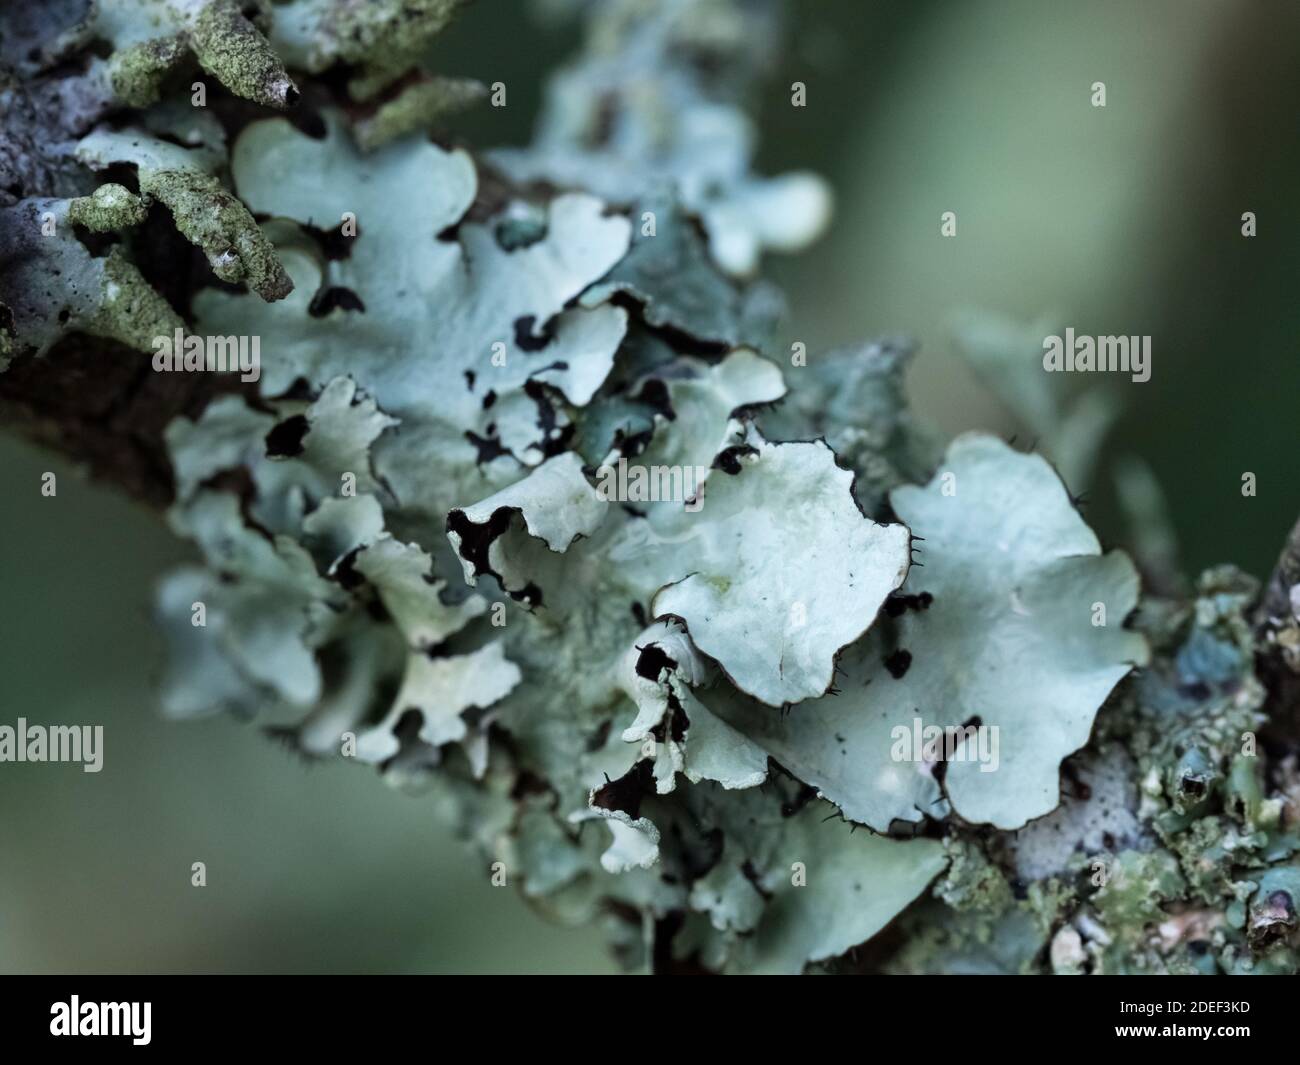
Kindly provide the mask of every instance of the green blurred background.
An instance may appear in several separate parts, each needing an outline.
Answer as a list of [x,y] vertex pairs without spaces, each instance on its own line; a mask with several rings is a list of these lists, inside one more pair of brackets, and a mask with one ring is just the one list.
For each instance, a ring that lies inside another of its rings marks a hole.
[[[810,353],[877,335],[913,335],[922,345],[912,376],[914,405],[949,433],[975,426],[1011,434],[1018,426],[954,355],[953,317],[970,307],[1030,322],[1048,313],[1084,334],[1151,334],[1154,372],[1148,384],[1106,382],[1125,406],[1106,453],[1144,457],[1163,485],[1188,569],[1230,559],[1263,576],[1300,508],[1296,270],[1300,225],[1295,199],[1300,160],[1300,6],[1289,0],[912,1],[794,3],[792,47],[758,104],[762,171],[811,167],[830,178],[838,203],[832,231],[805,255],[768,264],[792,303],[784,337],[806,341]],[[266,971],[615,972],[594,930],[558,928],[533,915],[512,889],[491,888],[485,869],[438,823],[428,802],[388,790],[371,774],[343,764],[307,768],[248,727],[223,719],[178,725],[160,721],[152,693],[162,654],[150,617],[153,582],[187,553],[154,516],[24,444],[0,437],[0,720],[105,725],[105,769],[95,776],[70,765],[0,765],[0,971]],[[443,71],[508,83],[510,107],[466,115],[455,131],[479,146],[526,140],[544,73],[575,47],[575,27],[551,24],[521,33],[519,3],[493,0],[476,4],[441,41],[434,58]],[[1122,544],[1125,530],[1103,477],[1090,494],[1089,516],[1106,542]],[[939,237],[940,213],[958,212],[958,238]],[[789,107],[789,84],[807,83],[808,107]],[[1239,216],[1256,211],[1260,235],[1243,239]],[[190,887],[191,862],[207,863],[208,887]],[[41,498],[40,474],[58,473],[58,496]],[[1091,83],[1106,82],[1107,108],[1089,105]],[[1242,472],[1258,475],[1258,496],[1240,496]]]

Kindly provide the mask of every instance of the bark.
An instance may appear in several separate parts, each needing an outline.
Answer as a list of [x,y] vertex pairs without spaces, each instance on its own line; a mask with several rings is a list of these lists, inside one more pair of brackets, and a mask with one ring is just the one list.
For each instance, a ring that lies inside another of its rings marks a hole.
[[173,497],[173,479],[163,438],[165,427],[177,416],[196,417],[214,396],[244,388],[253,399],[251,386],[241,384],[237,376],[210,374],[154,373],[149,355],[110,341],[79,335],[65,338],[43,358],[19,358],[0,377],[0,425],[60,454],[132,496],[152,506],[165,507]]

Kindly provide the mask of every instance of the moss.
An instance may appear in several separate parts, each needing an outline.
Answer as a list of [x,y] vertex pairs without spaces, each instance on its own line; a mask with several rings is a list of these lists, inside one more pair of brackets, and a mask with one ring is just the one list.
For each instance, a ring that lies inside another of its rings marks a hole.
[[282,108],[296,101],[298,92],[280,60],[265,38],[243,14],[234,0],[215,0],[200,11],[191,34],[191,45],[201,66],[237,95],[267,106]]
[[107,183],[97,188],[90,196],[76,198],[70,201],[68,207],[68,217],[74,223],[96,232],[114,231],[139,224],[146,217],[146,209],[141,199],[119,184]]
[[292,290],[292,283],[275,253],[274,248],[245,206],[213,176],[197,170],[150,170],[141,166],[139,174],[141,193],[164,203],[172,214],[178,229],[187,239],[203,248],[215,274],[222,280],[232,283],[245,282],[266,301],[281,299]]

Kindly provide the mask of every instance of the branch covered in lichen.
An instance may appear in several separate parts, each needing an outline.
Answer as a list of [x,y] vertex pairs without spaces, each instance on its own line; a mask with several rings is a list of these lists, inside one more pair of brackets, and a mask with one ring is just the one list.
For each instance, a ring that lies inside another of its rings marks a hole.
[[[171,1],[141,24],[129,6],[104,2],[78,33],[54,24],[28,53],[2,134],[16,183],[0,222],[0,397],[88,448],[122,437],[170,467],[167,520],[202,556],[160,587],[159,622],[173,652],[161,699],[169,715],[253,717],[308,758],[343,758],[374,767],[390,782],[433,789],[489,867],[558,919],[601,922],[628,964],[722,972],[1264,972],[1296,970],[1300,782],[1293,725],[1300,668],[1300,556],[1291,542],[1266,590],[1230,566],[1204,573],[1187,594],[1154,594],[1124,551],[1104,551],[1067,490],[1094,471],[1109,413],[1095,396],[1064,407],[1020,356],[1023,329],[975,322],[963,346],[986,380],[1047,433],[1047,459],[977,433],[945,443],[905,403],[906,345],[889,342],[788,361],[773,350],[781,299],[754,275],[765,252],[802,248],[825,226],[830,196],[814,175],[763,178],[752,171],[752,124],[740,105],[777,39],[772,7],[728,1],[592,4],[585,54],[554,79],[534,143],[476,158],[428,135],[483,88],[423,68],[428,43],[458,5],[291,0],[248,21],[234,4]],[[259,341],[258,378],[160,394],[148,351],[179,332],[201,341]],[[81,384],[88,335],[136,349],[107,414],[30,391]],[[109,89],[63,123],[59,149],[37,150],[32,133],[60,77],[86,89],[103,62],[66,42],[108,41]],[[293,122],[214,100],[221,122],[188,103],[168,79],[192,57],[233,94],[269,107],[294,103],[290,70],[309,91]],[[1161,511],[1154,487],[1136,476],[1127,496],[1149,525]],[[116,416],[145,394],[156,417],[147,431]],[[941,756],[927,728],[953,740]]]

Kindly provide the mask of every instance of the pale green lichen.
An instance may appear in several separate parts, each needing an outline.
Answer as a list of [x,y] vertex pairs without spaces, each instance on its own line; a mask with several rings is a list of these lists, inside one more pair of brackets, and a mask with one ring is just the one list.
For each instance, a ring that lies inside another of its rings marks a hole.
[[91,196],[72,199],[68,205],[68,218],[73,222],[95,232],[114,231],[136,225],[143,221],[147,212],[141,199],[122,186],[115,183],[107,183],[98,187]]
[[190,44],[200,65],[233,93],[267,106],[284,107],[294,102],[298,94],[281,61],[266,39],[242,13],[236,0],[213,0],[201,8],[194,19],[190,33]]
[[123,343],[142,351],[151,351],[154,336],[168,335],[183,323],[177,314],[146,280],[118,245],[105,255],[97,258],[76,238],[73,225],[78,213],[106,221],[101,209],[117,217],[131,208],[112,193],[108,194],[114,205],[108,208],[86,201],[32,198],[0,212],[0,284],[0,302],[7,306],[13,322],[13,349],[44,354],[67,332],[79,331]]
[[132,163],[136,168],[141,196],[147,201],[159,200],[169,211],[179,232],[204,251],[216,277],[231,283],[245,282],[266,301],[284,299],[294,288],[272,245],[242,201],[228,190],[210,170],[215,163],[213,150],[206,146],[187,149],[157,138],[136,128],[113,132],[99,130],[82,139],[77,148],[79,158],[93,166],[104,167],[114,163]]
[[[924,567],[910,572],[896,620],[876,625],[840,662],[842,694],[779,716],[742,703],[722,707],[723,715],[753,736],[775,757],[856,819],[884,832],[895,822],[942,815],[948,804],[966,820],[1016,829],[1057,806],[1059,761],[1087,741],[1093,715],[1117,682],[1148,654],[1142,639],[1122,626],[1137,599],[1137,577],[1126,557],[1116,552],[1105,556],[1048,464],[1038,457],[1021,455],[992,438],[972,433],[955,441],[929,485],[897,488],[891,495],[894,511],[920,541]],[[929,729],[965,730],[974,718],[993,732],[971,733],[940,787],[917,740]],[[971,610],[978,610],[980,625],[971,626]],[[989,749],[973,747],[977,734]],[[1107,615],[1097,624],[1097,603]]]
[[[259,722],[310,758],[355,758],[397,785],[418,785],[537,908],[562,920],[599,922],[627,965],[733,972],[1259,973],[1296,971],[1300,770],[1257,742],[1270,706],[1261,660],[1300,672],[1300,563],[1258,620],[1259,586],[1228,566],[1139,601],[1136,570],[1121,552],[1104,553],[1070,495],[1095,468],[1112,407],[1098,397],[1064,403],[1026,357],[1035,330],[985,317],[962,326],[963,351],[1064,470],[979,433],[946,444],[906,406],[907,344],[887,340],[781,366],[770,358],[780,297],[744,281],[763,251],[800,247],[825,224],[825,187],[805,174],[769,182],[751,174],[751,126],[735,105],[771,47],[771,7],[717,0],[655,6],[627,0],[592,6],[585,59],[554,80],[536,142],[492,157],[529,190],[483,188],[472,157],[431,143],[425,131],[480,88],[418,70],[426,45],[457,4],[291,0],[257,16],[285,64],[318,73],[342,63],[371,110],[324,109],[322,137],[281,119],[241,122],[229,153],[219,123],[178,99],[81,139],[78,157],[93,168],[133,165],[140,195],[110,183],[83,197],[23,200],[0,217],[0,363],[80,329],[143,348],[183,323],[134,267],[129,236],[98,258],[77,238],[138,225],[149,202],[161,202],[222,279],[263,296],[212,289],[194,294],[195,331],[259,336],[268,357],[254,396],[224,396],[166,430],[176,494],[168,519],[203,557],[163,581],[158,612],[173,653],[162,704],[176,718],[226,711]],[[149,103],[190,51],[232,91],[277,106],[291,95],[285,68],[232,2],[110,2],[95,17],[121,103]],[[691,489],[633,498],[607,491],[613,469],[632,479],[692,469]],[[914,724],[964,730],[953,759],[894,750]],[[1140,474],[1125,482],[1148,527],[1159,502]]]
[[[402,434],[379,441],[375,469],[408,507],[425,513],[424,538],[440,537],[448,511],[501,488],[547,458],[568,421],[564,403],[585,404],[605,380],[626,330],[627,313],[607,303],[590,308],[567,305],[622,257],[628,242],[629,223],[589,195],[561,196],[547,205],[545,238],[511,253],[501,247],[489,225],[460,223],[458,241],[438,240],[438,235],[461,222],[474,199],[478,179],[470,157],[412,137],[365,155],[352,144],[340,117],[328,111],[326,137],[313,140],[279,119],[252,124],[232,150],[235,182],[253,210],[322,227],[342,225],[345,211],[355,220],[357,235],[346,258],[328,262],[285,248],[285,261],[299,289],[285,302],[257,307],[229,293],[203,293],[195,304],[200,321],[213,332],[247,331],[275,338],[279,357],[264,368],[263,391],[275,395],[301,377],[315,386],[353,370],[360,350],[376,354],[362,384],[385,412],[402,420]],[[345,288],[361,306],[310,315],[314,292]],[[529,323],[550,329],[542,341],[528,335]],[[423,465],[433,455],[438,476]]]
[[620,0],[591,8],[588,30],[588,48],[581,61],[555,75],[549,87],[536,135],[530,147],[493,152],[491,159],[514,179],[589,189],[611,201],[637,204],[637,217],[668,188],[702,225],[713,260],[731,277],[752,276],[764,251],[797,251],[817,237],[828,223],[832,198],[827,184],[815,175],[800,171],[765,180],[750,171],[755,135],[749,119],[733,104],[744,94],[772,48],[776,19],[775,4],[756,3],[742,11],[729,3],[672,3],[659,5]]
[[160,100],[162,82],[184,59],[187,53],[187,43],[184,34],[177,33],[139,42],[117,49],[109,60],[108,74],[113,92],[117,99],[131,107],[146,107]]
[[[1233,854],[1249,857],[1203,803],[1180,814],[1166,788],[1192,778],[1161,753],[1154,808],[1136,814],[1101,765],[1146,769],[1148,751],[1130,730],[1138,710],[1104,720],[1109,753],[1090,753],[1099,796],[1117,796],[1127,821],[1068,798],[1055,849],[1031,833],[1016,851],[964,835],[969,821],[1019,827],[1059,806],[1061,760],[1086,745],[1098,710],[1148,647],[1125,623],[1136,602],[1136,575],[1122,554],[1104,555],[1049,464],[980,435],[961,439],[945,453],[902,405],[903,347],[882,344],[819,361],[770,422],[792,436],[812,425],[850,458],[865,506],[905,522],[898,545],[852,548],[854,527],[871,528],[825,444],[776,443],[757,431],[753,411],[786,395],[780,371],[736,342],[762,332],[762,314],[701,255],[680,199],[655,200],[656,236],[602,229],[598,207],[570,197],[505,205],[486,224],[461,222],[474,188],[462,159],[414,138],[359,155],[330,115],[324,140],[307,138],[280,122],[252,126],[234,147],[235,180],[256,209],[315,225],[346,208],[359,222],[348,258],[324,265],[287,232],[283,247],[303,293],[272,308],[223,294],[199,300],[200,318],[218,330],[239,319],[274,340],[286,359],[262,381],[264,400],[292,412],[277,395],[299,378],[320,389],[345,369],[401,430],[374,438],[371,469],[393,497],[353,508],[323,483],[285,512],[252,429],[243,460],[259,489],[255,506],[310,543],[328,580],[350,576],[352,604],[316,653],[330,659],[360,641],[393,645],[356,666],[372,689],[406,692],[384,707],[362,698],[291,726],[306,750],[327,744],[321,721],[364,727],[364,756],[404,783],[439,767],[461,819],[506,817],[498,798],[522,777],[547,781],[547,798],[523,801],[513,832],[472,831],[500,859],[519,866],[531,898],[569,919],[592,919],[603,901],[630,905],[647,920],[684,914],[672,953],[718,971],[851,969],[841,954],[897,916],[907,944],[881,965],[899,971],[1196,971],[1201,934],[1221,936],[1211,964],[1240,967],[1245,935],[1200,931],[1209,918],[1168,919],[1238,897]],[[1000,767],[954,762],[940,781],[928,762],[890,759],[892,727],[922,708],[950,727],[977,717],[1003,734]],[[595,492],[595,466],[623,460],[629,470],[701,465],[703,507],[693,514],[679,498],[615,506]],[[805,830],[834,810],[883,832],[903,822],[945,826],[950,843],[862,836],[862,851],[833,820],[813,838]],[[609,255],[552,275],[562,235],[581,231]],[[588,314],[609,314],[615,294],[637,305],[615,331],[575,330],[573,299]],[[686,357],[646,325],[729,346],[724,358]],[[338,286],[355,293],[364,308],[309,316],[312,291]],[[885,559],[895,579],[847,610],[846,593]],[[469,706],[460,672],[466,655],[495,663]],[[449,563],[458,562],[474,590],[470,612],[447,600]],[[924,562],[879,619],[876,611],[906,570],[909,528]],[[1203,619],[1248,639],[1230,592]],[[357,614],[374,599],[390,607],[399,639]],[[847,568],[822,584],[801,562],[841,557]],[[1182,668],[1203,673],[1224,665],[1203,647]],[[1195,868],[1194,849],[1220,846],[1212,876]],[[1239,768],[1240,810],[1264,810]],[[1197,764],[1211,804],[1222,790],[1216,770]],[[784,712],[744,699],[737,685],[777,703],[804,699]],[[645,961],[643,940],[619,938],[629,961]],[[1116,877],[1105,890],[1090,883],[1095,860]],[[374,282],[382,275],[408,280],[396,296]],[[404,704],[420,714],[414,731],[399,728]],[[345,204],[316,174],[354,189]],[[444,248],[411,238],[455,230]],[[838,651],[837,692],[821,698]],[[1194,833],[1162,817],[1199,816]],[[434,539],[440,515],[448,515],[448,545]],[[930,897],[909,905],[947,867]],[[362,344],[383,356],[356,361]],[[781,558],[779,580],[763,564]]]
[[98,308],[85,324],[86,331],[94,335],[113,338],[142,351],[155,351],[154,338],[168,336],[183,325],[180,317],[146,280],[118,248],[113,248],[103,261],[102,298]]
[[448,116],[486,99],[487,89],[481,82],[463,78],[433,77],[403,88],[397,96],[380,104],[373,113],[357,121],[353,127],[353,134],[362,150],[370,151],[397,138],[414,132],[435,129]]
[[420,60],[431,41],[444,27],[466,0],[376,0],[363,4],[347,0],[294,0],[276,7],[271,39],[274,46],[292,64],[316,74],[339,62],[359,67],[361,71],[350,80],[350,89],[357,99],[367,99],[391,84]]
[[118,100],[131,107],[142,108],[158,102],[165,79],[193,54],[199,65],[233,93],[265,106],[283,108],[296,100],[297,92],[280,59],[259,29],[245,17],[237,0],[98,0],[83,32],[88,37],[107,40],[115,47],[108,63],[109,81]]
[[245,282],[266,301],[284,299],[292,289],[292,283],[274,251],[246,207],[212,175],[190,170],[143,171],[140,175],[140,193],[163,203],[171,213],[178,230],[189,240],[204,250],[216,276],[230,283]]

